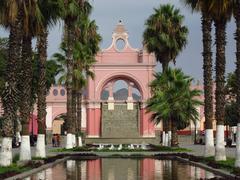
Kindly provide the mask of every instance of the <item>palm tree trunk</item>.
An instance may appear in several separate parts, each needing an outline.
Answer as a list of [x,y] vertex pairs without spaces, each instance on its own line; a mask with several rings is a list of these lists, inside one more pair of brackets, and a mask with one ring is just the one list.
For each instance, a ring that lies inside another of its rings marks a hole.
[[169,141],[169,136],[168,131],[169,125],[167,124],[169,124],[167,120],[163,120],[163,133],[164,131],[163,135],[164,133],[163,140],[163,146],[168,146],[169,144],[168,139]]
[[173,147],[177,147],[178,146],[178,142],[177,127],[177,121],[176,120],[172,118],[172,131],[171,146]]
[[33,76],[32,69],[32,45],[31,41],[32,39],[30,35],[24,35],[23,40],[22,56],[21,77],[20,91],[21,91],[20,111],[20,115],[22,126],[22,139],[20,151],[20,160],[30,160],[31,158],[30,140],[29,133],[29,123],[31,108],[30,102],[31,100],[31,94],[32,74]]
[[72,80],[73,74],[72,76],[73,70],[73,33],[72,26],[69,21],[68,23],[66,20],[67,29],[66,27],[67,32],[66,32],[67,34],[65,38],[66,38],[67,44],[67,78],[66,82],[67,96],[67,119],[66,123],[67,127],[67,134],[66,149],[71,149],[72,147],[72,136],[74,132],[73,124],[72,111]]
[[82,121],[81,123],[82,117],[82,95],[81,90],[78,90],[77,93],[77,126],[78,142],[78,146],[81,147],[82,147],[82,143],[81,130],[81,125]]
[[[163,146],[169,146],[169,142],[170,144],[169,140],[170,138],[168,137],[172,136],[170,134],[169,136],[169,131],[171,131],[171,128],[169,128],[169,126],[168,119],[167,121],[163,121],[162,126],[163,124],[163,134],[162,138]],[[166,70],[168,69],[168,63],[166,61],[162,61],[162,71],[163,73],[167,71]],[[170,133],[171,134],[171,132]]]
[[39,60],[39,78],[38,83],[37,100],[38,116],[38,136],[36,150],[36,157],[46,158],[45,142],[45,138],[46,128],[45,124],[46,116],[46,96],[47,92],[46,87],[46,71],[47,51],[47,39],[48,33],[46,28],[43,28],[41,33],[38,38],[37,43],[38,52]]
[[[77,124],[77,120],[76,107],[76,103],[77,97],[75,88],[73,88],[72,93],[72,118],[74,126],[73,135],[73,147],[76,147],[76,140]],[[73,78],[73,81],[75,81],[77,80]]]
[[240,1],[238,0],[237,2],[236,0],[235,18],[236,23],[236,27],[237,27],[235,36],[236,44],[236,50],[237,48],[236,55],[236,66],[237,88],[237,110],[238,118],[237,133],[236,150],[236,159],[235,166],[239,168],[240,166]]
[[32,39],[30,35],[25,35],[23,38],[22,58],[21,75],[21,81],[20,88],[21,94],[20,111],[20,115],[22,126],[22,139],[20,151],[20,160],[31,160],[30,137],[29,136],[29,123],[31,108],[30,102],[31,100],[31,94],[32,74],[33,76],[32,69],[32,45],[31,41]]
[[224,90],[225,82],[225,66],[226,62],[225,57],[226,35],[226,20],[222,20],[218,22],[215,22],[216,42],[216,89],[215,93],[216,101],[216,110],[215,115],[217,122],[216,143],[215,160],[219,161],[220,160],[226,160],[226,156],[224,140],[224,126],[225,108],[224,110],[225,102],[225,94]]
[[204,156],[207,157],[214,156],[215,152],[214,146],[213,129],[213,90],[212,69],[212,56],[211,47],[212,43],[211,32],[212,21],[210,17],[204,12],[202,12],[202,19],[203,47],[203,63],[204,93],[204,102],[205,124],[206,122],[205,131],[205,147]]
[[168,146],[172,147],[171,146],[172,132],[172,128],[174,127],[171,127],[175,125],[173,123],[172,125],[172,120],[171,117],[168,121]]
[[21,85],[20,89],[21,93],[20,110],[21,120],[23,126],[22,133],[24,135],[29,135],[28,127],[29,121],[29,117],[31,110],[30,104],[29,104],[31,97],[31,91],[32,71],[32,56],[31,41],[31,37],[29,36],[24,36],[23,39],[22,59],[21,72]]
[[0,166],[10,166],[12,163],[12,138],[14,133],[13,131],[15,118],[17,117],[17,104],[18,100],[17,91],[17,67],[16,65],[19,60],[20,56],[21,48],[21,22],[18,17],[16,20],[16,23],[10,26],[9,43],[8,59],[6,69],[6,78],[5,87],[1,97],[4,111],[3,117],[1,135],[2,133],[2,147],[0,153]]
[[165,72],[168,68],[168,62],[164,61],[162,63],[162,72]]

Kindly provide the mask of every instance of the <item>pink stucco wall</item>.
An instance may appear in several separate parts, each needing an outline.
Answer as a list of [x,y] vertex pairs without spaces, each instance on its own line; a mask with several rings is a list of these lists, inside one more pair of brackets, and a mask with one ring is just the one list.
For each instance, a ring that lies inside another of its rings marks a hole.
[[140,132],[142,136],[148,137],[155,136],[155,128],[154,123],[150,121],[151,117],[151,113],[147,113],[147,110],[144,108],[140,110]]
[[87,111],[87,133],[89,137],[100,137],[101,133],[101,109],[99,108],[88,108]]
[[30,114],[29,125],[29,133],[32,134],[33,133],[35,135],[39,134],[38,133],[38,127],[37,116],[33,114],[31,116]]

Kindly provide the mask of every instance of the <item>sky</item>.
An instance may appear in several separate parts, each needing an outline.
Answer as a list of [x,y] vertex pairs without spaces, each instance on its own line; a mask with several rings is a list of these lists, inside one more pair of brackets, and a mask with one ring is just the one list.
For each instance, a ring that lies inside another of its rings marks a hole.
[[[171,3],[177,8],[179,8],[181,12],[185,17],[184,25],[188,27],[189,31],[188,42],[187,46],[177,58],[175,67],[182,68],[185,73],[193,77],[196,81],[200,80],[201,83],[203,78],[202,61],[202,39],[200,14],[193,13],[179,0],[89,0],[93,7],[91,18],[94,19],[99,27],[99,32],[102,37],[101,48],[107,48],[111,42],[111,36],[114,29],[119,20],[122,20],[129,34],[129,40],[132,47],[142,49],[142,35],[145,28],[144,24],[147,18],[154,12],[153,8],[157,8],[162,4]],[[234,19],[227,25],[227,39],[228,43],[226,49],[226,73],[233,72],[235,68],[235,55],[236,47],[233,35],[235,31],[235,26]],[[48,57],[49,57],[58,50],[62,35],[62,22],[50,29],[49,40]],[[0,37],[8,36],[8,32],[0,28]],[[158,64],[156,71],[161,69]],[[213,52],[216,46],[213,43]]]

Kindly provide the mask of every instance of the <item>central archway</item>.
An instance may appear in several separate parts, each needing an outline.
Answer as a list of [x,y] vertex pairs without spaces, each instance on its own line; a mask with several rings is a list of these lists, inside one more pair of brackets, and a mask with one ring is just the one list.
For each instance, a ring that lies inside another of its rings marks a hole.
[[125,72],[116,72],[118,73],[114,73],[110,74],[103,78],[102,79],[97,85],[96,89],[97,94],[96,95],[96,99],[99,99],[100,101],[102,92],[108,85],[109,87],[109,83],[116,81],[121,80],[125,81],[129,83],[133,83],[135,88],[140,92],[141,98],[143,100],[148,98],[146,98],[147,94],[146,91],[146,87],[143,86],[140,80],[137,79],[133,74]]
[[[156,64],[154,55],[149,53],[144,49],[141,50],[132,48],[128,40],[128,33],[121,21],[116,27],[113,33],[111,45],[97,54],[96,59],[97,62],[93,65],[91,70],[95,73],[95,79],[89,79],[87,90],[87,98],[86,102],[87,112],[87,143],[111,143],[115,143],[152,142],[156,140],[154,124],[150,120],[151,116],[146,109],[146,102],[151,96],[149,85],[153,78],[154,68]],[[119,49],[116,43],[120,39],[124,40],[124,47]],[[115,88],[120,80],[123,85],[124,83],[124,88]]]
[[142,97],[142,89],[139,90],[140,84],[137,85],[135,80],[126,76],[125,74],[120,76],[114,76],[106,81],[102,87],[101,94],[101,137],[106,138],[140,138],[140,109]]

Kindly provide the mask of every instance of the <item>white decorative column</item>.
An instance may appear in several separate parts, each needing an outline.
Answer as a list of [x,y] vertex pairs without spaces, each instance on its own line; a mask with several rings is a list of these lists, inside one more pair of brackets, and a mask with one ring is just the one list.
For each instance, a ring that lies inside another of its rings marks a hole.
[[134,84],[135,83],[129,82],[128,85],[128,92],[127,107],[128,110],[133,110],[134,108],[133,99],[132,95],[132,91]]
[[114,104],[113,89],[113,84],[111,81],[108,85],[109,92],[108,103],[108,110],[114,110]]
[[48,130],[52,129],[52,120],[53,122],[52,115],[52,106],[47,106],[46,111],[47,112],[46,117],[46,127]]

